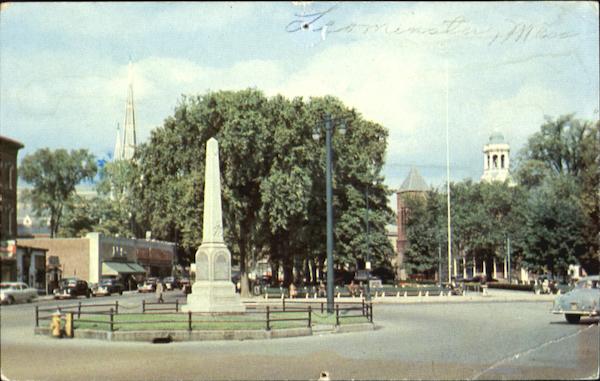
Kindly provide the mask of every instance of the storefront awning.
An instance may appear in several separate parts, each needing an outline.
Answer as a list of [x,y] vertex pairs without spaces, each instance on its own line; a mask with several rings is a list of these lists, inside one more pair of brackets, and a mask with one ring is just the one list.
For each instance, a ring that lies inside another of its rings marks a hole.
[[108,262],[104,262],[102,265],[102,275],[115,275],[124,274],[137,274],[146,272],[144,268],[139,265],[135,263]]

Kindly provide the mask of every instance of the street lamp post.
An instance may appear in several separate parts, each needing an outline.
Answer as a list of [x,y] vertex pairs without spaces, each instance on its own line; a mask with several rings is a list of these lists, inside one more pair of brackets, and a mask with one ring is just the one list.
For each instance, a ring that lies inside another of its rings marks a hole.
[[332,150],[331,139],[332,125],[331,118],[328,116],[325,123],[326,133],[326,193],[327,215],[327,309],[328,313],[334,313],[334,301],[333,297],[334,289],[334,274],[333,251],[333,217],[332,194]]
[[[326,193],[327,227],[326,231],[327,239],[327,313],[334,313],[334,272],[333,249],[333,217],[332,194],[332,141],[333,123],[330,115],[327,115],[325,120],[326,152]],[[312,135],[315,140],[318,140],[319,136],[318,132]],[[342,125],[339,132],[343,134],[346,130]]]
[[511,261],[510,252],[511,254],[510,245],[510,239],[507,235],[507,248],[508,266],[508,276],[509,284],[512,284],[511,269]]

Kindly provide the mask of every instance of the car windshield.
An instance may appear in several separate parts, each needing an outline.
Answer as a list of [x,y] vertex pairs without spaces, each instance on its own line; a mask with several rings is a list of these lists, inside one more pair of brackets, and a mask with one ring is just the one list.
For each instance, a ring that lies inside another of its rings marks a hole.
[[113,281],[110,279],[105,279],[101,281],[101,285],[108,285],[112,284]]

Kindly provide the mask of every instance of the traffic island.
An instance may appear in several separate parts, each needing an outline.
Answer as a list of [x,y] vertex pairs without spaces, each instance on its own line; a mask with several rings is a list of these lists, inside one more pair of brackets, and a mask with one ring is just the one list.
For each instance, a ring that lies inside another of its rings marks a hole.
[[[67,337],[105,340],[161,343],[185,341],[266,339],[318,335],[325,333],[341,333],[374,330],[372,304],[361,301],[361,303],[336,303],[333,313],[327,313],[323,305],[313,306],[306,303],[283,302],[282,305],[249,305],[245,313],[239,314],[181,312],[176,301],[173,312],[166,302],[157,307],[152,303],[142,303],[142,313],[117,312],[113,307],[106,311],[94,310],[91,305],[63,306],[62,311],[57,311],[51,315],[44,315],[36,306],[36,323],[35,334],[57,337]],[[70,333],[56,336],[57,329]],[[47,327],[43,322],[50,323]]]

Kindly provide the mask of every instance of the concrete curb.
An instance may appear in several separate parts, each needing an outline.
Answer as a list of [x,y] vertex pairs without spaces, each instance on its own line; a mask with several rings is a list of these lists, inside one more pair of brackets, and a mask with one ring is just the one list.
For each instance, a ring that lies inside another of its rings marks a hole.
[[[74,332],[74,339],[93,339],[120,342],[146,342],[150,343],[165,342],[206,341],[235,340],[252,340],[286,338],[317,335],[324,333],[347,333],[374,330],[374,325],[371,323],[342,325],[337,327],[333,326],[330,330],[324,331],[321,330],[313,332],[312,328],[305,327],[273,330],[268,331],[264,330],[223,330],[205,331],[197,330],[193,331],[179,330],[159,330],[137,331],[115,331],[113,332],[87,329],[76,329]],[[35,335],[50,336],[52,331],[47,327],[37,327],[33,329]]]
[[406,298],[402,297],[381,297],[373,300],[373,304],[407,304],[430,303],[445,303],[484,302],[552,302],[558,296],[554,295],[542,295],[520,296],[499,296],[485,295],[468,296],[446,296],[410,297]]
[[361,323],[357,324],[342,325],[335,327],[334,330],[337,333],[347,333],[354,332],[367,331],[371,331],[375,329],[375,328],[374,324],[370,323]]

